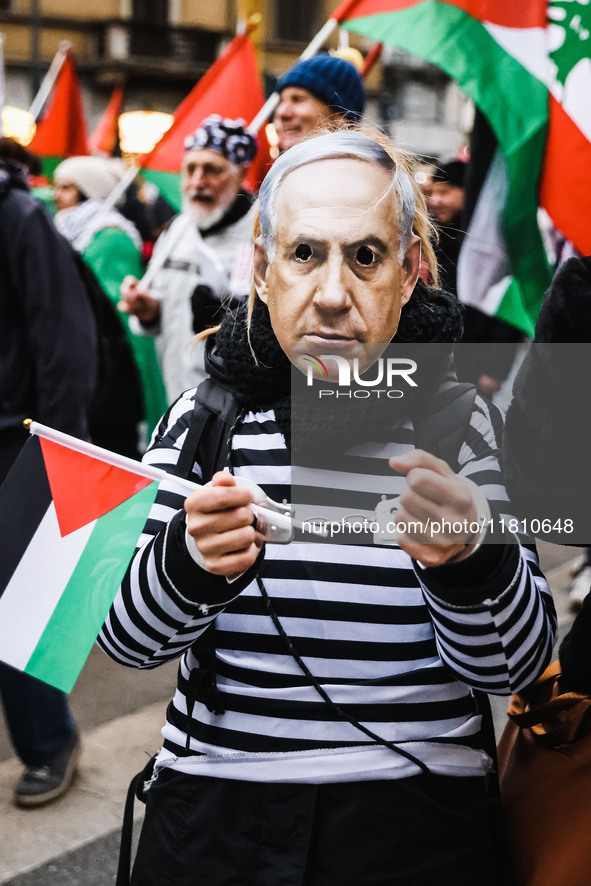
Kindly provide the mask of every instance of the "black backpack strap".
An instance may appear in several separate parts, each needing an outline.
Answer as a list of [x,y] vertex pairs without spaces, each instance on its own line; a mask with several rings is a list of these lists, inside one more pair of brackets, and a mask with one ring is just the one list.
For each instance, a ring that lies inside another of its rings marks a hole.
[[[201,469],[203,483],[208,482],[216,471],[228,465],[233,428],[241,416],[241,408],[232,392],[209,377],[199,385],[195,393],[193,413],[175,471],[176,476],[190,477],[196,461]],[[190,725],[193,706],[198,699],[213,713],[222,715],[225,711],[216,683],[216,638],[214,621],[196,643],[196,652],[200,666],[192,672],[189,683],[187,699],[188,714],[187,747],[190,741]]]
[[[208,377],[199,385],[195,393],[193,413],[174,472],[177,477],[191,478],[196,461],[201,468],[203,482],[208,482],[215,472],[228,464],[232,432],[241,415],[241,409],[232,392]],[[187,745],[190,741],[190,722],[195,701],[200,700],[214,713],[221,714],[225,713],[216,682],[216,638],[214,621],[197,641],[197,650],[200,667],[191,673],[187,698]],[[129,786],[122,825],[116,886],[129,886],[131,863],[134,799],[138,798],[144,802],[143,784],[152,776],[154,757],[147,767],[133,777]]]
[[144,768],[133,777],[128,788],[124,810],[121,834],[120,846],[115,886],[129,886],[130,880],[134,813],[135,798],[145,803],[145,785],[153,776],[156,755],[153,755]]
[[209,378],[199,384],[194,396],[194,408],[190,423],[174,473],[178,476],[188,478],[192,475],[195,462],[199,463],[202,473],[203,483],[208,482],[216,471],[227,465],[230,451],[232,431],[241,413],[240,407],[232,392]]
[[458,468],[458,458],[461,447],[465,440],[473,411],[477,388],[471,384],[458,382],[456,378],[447,378],[441,384],[433,396],[425,406],[428,410],[428,414],[422,414],[415,418],[415,448],[423,449],[446,461],[455,472]]

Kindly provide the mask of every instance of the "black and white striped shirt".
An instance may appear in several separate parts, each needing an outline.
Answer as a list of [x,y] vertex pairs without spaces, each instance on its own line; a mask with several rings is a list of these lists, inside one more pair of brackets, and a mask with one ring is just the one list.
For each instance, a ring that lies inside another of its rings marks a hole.
[[[556,619],[549,589],[539,569],[535,549],[514,543],[497,547],[494,557],[486,545],[465,562],[425,571],[397,546],[332,543],[317,540],[267,546],[258,570],[282,626],[299,655],[332,701],[381,738],[402,747],[440,774],[471,775],[485,772],[490,762],[482,748],[481,717],[473,688],[496,694],[511,694],[534,680],[550,660]],[[98,641],[109,656],[128,666],[148,669],[180,656],[177,690],[168,708],[159,764],[198,774],[263,781],[330,781],[404,777],[417,773],[417,765],[368,737],[324,700],[298,665],[269,615],[252,570],[234,584],[204,571],[191,559],[185,544],[184,495],[172,478],[161,486],[141,541]],[[233,473],[256,482],[273,500],[291,500],[292,473],[289,453],[272,411],[246,414],[232,439]],[[369,513],[384,493],[391,498],[402,490],[405,480],[390,470],[387,458],[413,448],[413,427],[408,422],[392,441],[372,443],[351,452],[346,476],[336,473],[329,479],[345,511]],[[507,503],[497,459],[497,444],[489,407],[478,397],[467,437],[459,454],[460,474],[477,483],[502,513]],[[175,464],[194,408],[190,391],[172,405],[143,460],[170,471]],[[191,697],[191,675],[199,665],[199,637],[215,618],[216,673],[226,712],[216,715]],[[313,478],[297,490],[318,512],[317,483]]]

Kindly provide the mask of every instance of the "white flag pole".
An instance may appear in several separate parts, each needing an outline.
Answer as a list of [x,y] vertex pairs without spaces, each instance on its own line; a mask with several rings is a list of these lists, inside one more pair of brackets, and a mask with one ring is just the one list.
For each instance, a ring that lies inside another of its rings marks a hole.
[[[313,56],[321,49],[326,41],[332,34],[338,25],[338,20],[330,17],[299,57],[299,61],[304,61]],[[279,92],[274,92],[267,100],[248,127],[251,132],[256,133],[261,127],[272,115],[279,103]]]
[[90,456],[110,465],[139,475],[151,480],[158,481],[166,480],[186,490],[188,494],[202,487],[185,478],[177,477],[160,469],[110,451],[93,444],[29,419],[23,421],[30,433],[64,446],[84,455]]
[[29,113],[33,116],[34,121],[37,122],[42,112],[46,101],[53,87],[70,49],[72,44],[68,41],[60,42],[58,50],[54,57],[37,93],[29,109]]
[[95,232],[100,229],[102,221],[126,192],[138,173],[138,168],[134,165],[128,168],[128,169],[103,202],[101,208],[91,220],[76,240],[73,245],[77,251],[82,253],[90,243]]
[[4,47],[5,35],[0,32],[0,137],[3,132],[1,115],[5,102],[5,78],[4,55]]
[[223,263],[218,255],[203,239],[192,217],[187,213],[180,216],[175,226],[175,230],[167,232],[167,239],[165,245],[159,249],[156,255],[151,260],[145,273],[140,282],[142,288],[148,289],[157,273],[161,270],[176,244],[191,227],[195,226],[195,235],[203,254],[207,256],[216,270],[221,274],[225,274]]

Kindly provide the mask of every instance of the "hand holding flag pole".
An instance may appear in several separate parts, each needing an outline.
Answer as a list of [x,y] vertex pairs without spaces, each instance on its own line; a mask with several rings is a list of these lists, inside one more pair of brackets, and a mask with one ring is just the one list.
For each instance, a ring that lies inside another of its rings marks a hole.
[[[203,487],[150,466],[105,450],[28,419],[25,423],[31,434],[4,481],[0,493],[0,614],[0,660],[67,693],[72,689],[101,629],[141,537],[156,497],[159,482],[167,481],[172,487],[189,494]],[[291,540],[295,523],[288,514],[288,506],[274,504],[257,486],[251,488],[253,520],[259,535],[283,544]]]
[[0,32],[0,136],[3,134],[1,114],[5,104],[5,77],[4,54],[4,47],[5,35]]

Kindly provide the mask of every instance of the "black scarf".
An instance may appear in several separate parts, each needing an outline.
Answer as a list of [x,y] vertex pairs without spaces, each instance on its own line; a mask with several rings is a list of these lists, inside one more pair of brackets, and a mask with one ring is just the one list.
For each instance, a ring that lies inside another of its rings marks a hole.
[[[419,369],[416,376],[419,386],[405,393],[403,400],[391,400],[386,398],[357,400],[352,410],[350,401],[332,398],[313,401],[307,389],[306,408],[296,407],[298,450],[307,440],[317,456],[319,450],[329,451],[334,445],[349,446],[368,438],[369,433],[406,418],[427,401],[445,375],[449,375],[452,346],[462,335],[462,308],[455,297],[442,291],[430,290],[419,280],[410,301],[403,308],[394,346],[401,346],[401,356],[416,356]],[[247,308],[245,302],[234,312],[225,317],[215,339],[215,349],[223,361],[225,373],[241,406],[250,410],[274,409],[276,420],[285,437],[287,445],[291,448],[292,396],[292,365],[280,347],[274,334],[266,306],[257,297],[254,308],[249,339],[246,326]],[[322,382],[323,388],[330,388],[330,383]],[[446,341],[450,347],[441,347]]]

